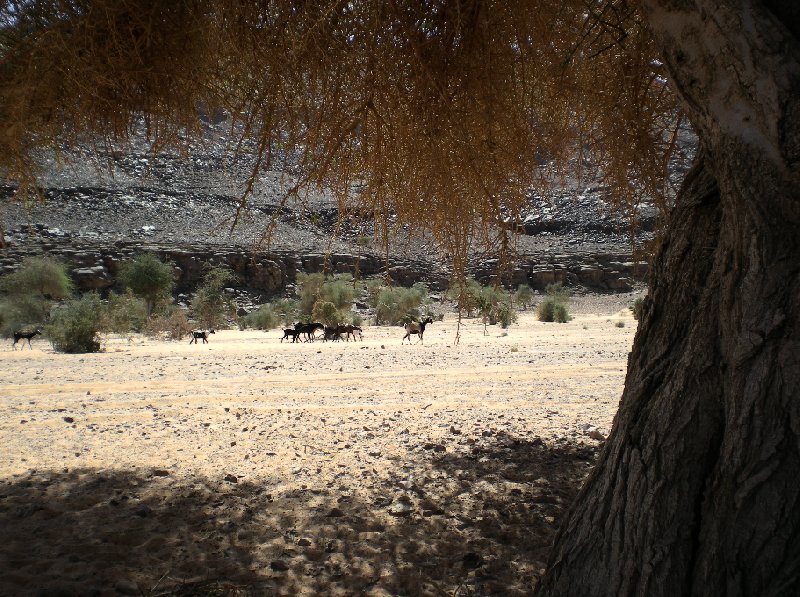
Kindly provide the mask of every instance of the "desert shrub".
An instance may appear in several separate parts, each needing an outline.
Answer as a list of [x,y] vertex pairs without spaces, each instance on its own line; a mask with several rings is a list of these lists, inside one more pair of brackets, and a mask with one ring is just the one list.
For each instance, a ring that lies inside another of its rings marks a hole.
[[201,326],[209,328],[227,327],[227,320],[234,317],[236,309],[233,300],[223,292],[225,287],[235,281],[235,275],[228,269],[220,267],[210,267],[205,273],[202,284],[197,290],[191,304],[194,316]]
[[134,295],[129,289],[125,294],[111,294],[103,310],[101,322],[101,331],[123,334],[133,332],[142,332],[146,325],[148,317],[147,312],[147,306],[144,300]]
[[100,329],[102,314],[102,304],[99,297],[96,293],[87,293],[81,297],[67,302],[53,311],[50,322],[45,329],[45,333],[56,351],[68,353],[85,353],[96,352],[100,350],[98,335]]
[[298,304],[294,301],[286,299],[280,299],[270,303],[271,309],[279,318],[282,325],[289,326],[293,324],[296,320],[298,315]]
[[644,305],[644,301],[642,297],[637,297],[629,308],[631,311],[635,320],[639,321],[642,316],[643,312]]
[[10,337],[14,331],[27,327],[32,327],[44,324],[47,320],[54,301],[68,298],[73,293],[73,284],[68,275],[64,264],[48,257],[34,257],[24,259],[19,269],[0,278],[0,291],[4,295],[0,302],[0,336]]
[[340,274],[329,280],[326,280],[319,290],[318,300],[321,300],[333,303],[338,310],[350,309],[354,300],[355,291],[352,276],[349,274]]
[[301,320],[316,319],[313,315],[314,306],[319,302],[325,302],[332,303],[337,310],[345,311],[350,309],[354,301],[355,293],[353,278],[350,274],[339,274],[331,278],[326,278],[322,273],[307,274],[301,273],[297,275],[298,289],[298,309]]
[[298,296],[298,307],[300,315],[310,317],[312,313],[314,305],[318,299],[320,290],[325,281],[324,275],[320,273],[307,274],[302,272],[297,274]]
[[118,279],[123,286],[145,301],[148,315],[152,314],[157,306],[168,302],[175,283],[173,264],[162,262],[156,255],[149,253],[137,255],[134,260],[123,263],[120,267]]
[[281,318],[275,311],[271,304],[263,304],[252,312],[239,319],[239,325],[240,329],[244,329],[249,328],[263,330],[270,330],[279,326],[281,322]]
[[361,326],[363,322],[363,318],[360,314],[356,312],[352,312],[351,319],[351,324],[357,326]]
[[562,283],[554,283],[546,286],[545,291],[546,296],[558,302],[567,303],[571,295],[571,292],[568,288],[564,287]]
[[502,303],[497,306],[496,315],[497,313],[497,319],[503,329],[507,328],[513,323],[517,322],[517,313],[508,303]]
[[13,332],[26,327],[33,327],[43,324],[47,321],[53,302],[40,297],[31,295],[13,295],[0,300],[0,335],[7,338],[12,336]]
[[615,323],[615,327],[620,328],[624,328],[625,326],[625,322],[620,320]]
[[464,312],[468,318],[474,317],[476,312],[480,314],[482,303],[482,287],[477,281],[471,278],[464,280],[456,280],[452,282],[446,294],[447,298],[455,302],[459,311]]
[[149,336],[154,337],[165,337],[172,340],[180,340],[190,333],[192,328],[185,311],[176,305],[168,305],[156,314],[150,316],[147,321],[144,328],[144,333]]
[[521,309],[526,310],[528,306],[532,301],[534,296],[533,291],[529,285],[519,285],[517,290],[514,294],[513,299],[514,301]]
[[377,324],[395,325],[409,322],[413,320],[419,320],[422,315],[422,308],[430,303],[427,286],[421,283],[416,284],[410,288],[396,287],[391,287],[372,282],[368,284],[368,302],[375,310]]
[[573,318],[569,314],[566,305],[562,303],[555,303],[553,310],[553,321],[559,323],[565,323],[569,322]]
[[337,309],[335,304],[329,301],[319,300],[314,306],[312,310],[312,319],[328,326],[337,325],[344,322],[346,318],[342,312],[338,309]]
[[537,306],[537,318],[543,322],[552,322],[565,323],[571,320],[571,317],[568,312],[567,305],[552,298],[547,298]]
[[57,260],[47,257],[31,257],[23,260],[19,269],[0,278],[0,291],[10,296],[34,296],[52,300],[62,300],[71,296],[74,288],[65,265]]
[[545,290],[547,297],[544,301],[537,306],[537,318],[543,322],[551,322],[566,323],[572,319],[568,312],[567,305],[571,292],[559,283],[548,285]]

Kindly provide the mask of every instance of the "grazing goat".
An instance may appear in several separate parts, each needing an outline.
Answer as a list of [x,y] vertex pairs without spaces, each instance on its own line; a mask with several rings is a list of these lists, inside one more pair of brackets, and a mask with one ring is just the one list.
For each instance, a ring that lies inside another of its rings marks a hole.
[[[41,334],[42,332],[40,328],[36,328],[35,330],[31,331],[23,331],[21,330],[13,332],[13,336],[14,340],[12,346],[15,351],[17,343],[20,339],[25,339],[28,341],[29,347],[32,351],[31,339],[37,335]],[[23,342],[21,350],[24,349],[24,342]]]
[[195,330],[191,332],[192,338],[190,341],[190,344],[194,343],[198,343],[198,339],[202,339],[204,343],[208,343],[208,336],[211,334],[215,334],[215,332],[212,328],[211,330]]
[[295,326],[295,331],[306,336],[306,341],[309,342],[313,341],[316,330],[324,330],[325,328],[324,324],[317,322],[304,324],[298,322]]
[[326,341],[330,340],[335,341],[339,341],[342,339],[341,334],[341,330],[342,326],[326,326],[324,330],[324,340]]
[[346,336],[346,340],[349,341],[352,334],[354,342],[358,338],[363,340],[362,332],[362,328],[357,326],[347,324],[349,325],[339,325],[337,328],[337,332],[340,337],[344,333]]
[[284,339],[292,337],[292,343],[298,342],[298,338],[301,332],[291,328],[289,329],[283,329],[284,335],[281,339],[281,344]]
[[407,337],[410,341],[410,335],[419,335],[419,342],[423,342],[423,337],[425,330],[427,324],[431,324],[433,322],[432,318],[428,317],[423,321],[418,323],[416,322],[412,322],[405,325],[405,329],[406,333],[401,341],[401,345]]

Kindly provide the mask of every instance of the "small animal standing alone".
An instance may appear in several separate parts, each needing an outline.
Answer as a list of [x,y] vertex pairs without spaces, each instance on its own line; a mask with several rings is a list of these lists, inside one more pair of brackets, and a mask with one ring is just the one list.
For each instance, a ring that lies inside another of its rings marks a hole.
[[[27,339],[29,347],[32,351],[31,339],[37,335],[41,334],[42,332],[40,328],[36,328],[35,330],[31,331],[25,331],[21,330],[13,332],[13,342],[12,347],[15,351],[17,343],[20,339]],[[24,349],[24,342],[23,342],[21,350]]]
[[198,339],[202,339],[204,343],[208,343],[208,336],[211,334],[215,334],[215,332],[212,328],[211,330],[195,330],[191,332],[192,338],[190,341],[190,344],[194,343],[198,343]]
[[428,317],[423,321],[418,323],[416,322],[412,322],[405,325],[405,329],[406,333],[401,341],[401,345],[407,337],[410,340],[411,335],[419,335],[419,342],[423,342],[423,336],[427,325],[433,322],[432,318]]

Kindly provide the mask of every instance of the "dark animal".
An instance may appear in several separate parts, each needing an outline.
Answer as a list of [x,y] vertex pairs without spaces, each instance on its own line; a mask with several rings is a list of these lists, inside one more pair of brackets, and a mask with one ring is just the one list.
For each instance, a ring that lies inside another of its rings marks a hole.
[[339,325],[337,328],[337,332],[339,336],[345,333],[346,340],[349,341],[351,334],[355,342],[358,336],[358,338],[363,340],[362,333],[362,328],[352,325]]
[[208,343],[208,336],[211,334],[215,334],[215,332],[212,328],[211,330],[195,330],[191,332],[192,338],[190,341],[190,344],[194,343],[198,343],[198,339],[202,339],[204,343]]
[[343,334],[341,330],[343,326],[326,326],[324,332],[324,338],[326,341],[330,340],[335,341],[340,341],[342,338],[341,334]]
[[[42,332],[40,328],[36,328],[35,330],[31,331],[23,331],[21,330],[13,332],[13,336],[14,340],[12,346],[15,351],[17,343],[20,339],[25,339],[28,341],[29,347],[32,351],[31,339],[37,335],[41,334]],[[24,349],[24,342],[23,342],[21,350]]]
[[426,325],[433,323],[432,318],[428,317],[423,321],[418,323],[416,322],[409,323],[405,325],[405,329],[406,333],[401,341],[401,345],[407,337],[410,342],[410,338],[411,334],[420,336],[418,342],[423,342],[423,336],[425,331]]
[[324,324],[317,322],[304,324],[298,322],[295,326],[295,331],[301,334],[305,335],[307,342],[312,342],[315,338],[315,334],[317,330],[325,330]]
[[281,339],[281,344],[284,339],[291,337],[292,339],[292,343],[298,342],[298,338],[300,334],[300,332],[294,329],[283,329],[284,335]]

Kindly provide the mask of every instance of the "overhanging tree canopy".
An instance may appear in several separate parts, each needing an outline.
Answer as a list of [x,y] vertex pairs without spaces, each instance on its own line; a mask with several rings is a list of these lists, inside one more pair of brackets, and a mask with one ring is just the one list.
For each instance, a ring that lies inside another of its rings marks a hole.
[[142,117],[155,146],[185,143],[185,132],[201,135],[200,108],[222,107],[244,126],[231,128],[257,140],[259,167],[288,156],[300,165],[302,180],[334,189],[346,207],[372,215],[387,228],[389,212],[418,231],[431,231],[462,272],[469,242],[498,247],[509,241],[499,222],[515,220],[532,187],[555,185],[569,160],[589,149],[620,201],[635,202],[642,192],[661,200],[678,111],[656,51],[638,13],[626,1],[595,5],[579,0],[533,2],[356,2],[333,0],[321,2],[204,0],[181,2],[95,0],[7,2],[2,12],[0,120],[10,124],[0,129],[0,163],[11,177],[26,182],[35,180],[36,166],[31,149],[86,138],[123,140]]
[[461,270],[472,238],[502,247],[505,237],[497,221],[514,216],[531,184],[551,185],[574,152],[590,147],[621,201],[635,202],[638,191],[663,198],[664,172],[672,144],[669,132],[683,109],[700,136],[701,152],[675,203],[664,244],[655,262],[648,300],[632,354],[620,411],[603,455],[561,531],[542,592],[563,595],[795,594],[800,573],[800,348],[800,14],[794,1],[643,0],[641,6],[624,0],[516,2],[460,1],[361,2],[88,0],[23,0],[2,3],[0,50],[0,167],[24,183],[35,179],[33,149],[82,137],[124,138],[137,118],[143,117],[156,144],[174,142],[181,131],[198,132],[198,106],[222,106],[243,122],[246,134],[256,137],[263,165],[269,163],[276,148],[294,151],[306,180],[334,187],[342,198],[386,221],[392,209],[400,222],[431,229]]

